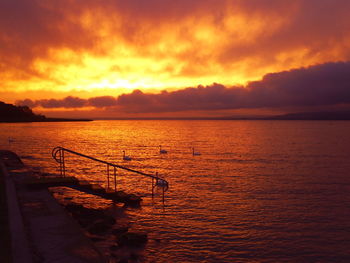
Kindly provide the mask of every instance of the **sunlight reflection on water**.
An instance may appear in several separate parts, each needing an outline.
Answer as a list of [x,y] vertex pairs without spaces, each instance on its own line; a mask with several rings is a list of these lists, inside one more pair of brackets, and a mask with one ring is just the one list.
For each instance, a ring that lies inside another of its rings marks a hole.
[[[52,147],[60,146],[111,162],[148,173],[158,173],[170,182],[170,188],[166,195],[166,206],[164,211],[160,199],[151,200],[151,180],[133,176],[129,173],[118,171],[118,189],[143,195],[144,200],[140,209],[127,208],[126,212],[135,229],[141,229],[149,233],[150,240],[145,249],[145,262],[252,262],[303,262],[316,261],[321,262],[350,261],[350,223],[348,219],[350,215],[350,176],[350,122],[284,121],[96,121],[85,123],[40,123],[0,124],[0,138],[1,148],[11,149],[17,152],[28,165],[40,168],[42,172],[58,173],[58,166],[51,157]],[[74,156],[67,156],[67,174],[92,179],[106,185],[106,167]],[[97,207],[109,208],[110,203],[82,196],[80,202],[94,203]],[[131,156],[133,161],[122,161],[122,151]],[[192,147],[201,152],[201,156],[192,156]],[[169,153],[159,154],[159,144]],[[13,142],[8,143],[8,137],[13,138]]]

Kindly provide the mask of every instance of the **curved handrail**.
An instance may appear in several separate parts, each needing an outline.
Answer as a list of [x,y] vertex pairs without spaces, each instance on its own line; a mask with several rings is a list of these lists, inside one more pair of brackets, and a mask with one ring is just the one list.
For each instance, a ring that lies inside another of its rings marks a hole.
[[57,158],[57,154],[61,151],[62,147],[55,147],[54,149],[53,147],[51,154],[53,158],[57,163],[61,163],[61,159],[59,159]]
[[58,147],[53,148],[52,152],[52,156],[54,160],[58,163],[62,164],[62,158],[58,158],[57,155],[58,153],[62,153],[61,154],[65,151],[85,158],[98,162],[117,168],[125,170],[134,173],[151,178],[156,180],[156,184],[155,185],[159,186],[164,187],[163,191],[167,191],[169,187],[169,183],[164,179],[159,177],[160,176],[145,173],[135,170],[119,165],[115,164],[95,158],[84,154],[82,154],[66,148],[58,146]]

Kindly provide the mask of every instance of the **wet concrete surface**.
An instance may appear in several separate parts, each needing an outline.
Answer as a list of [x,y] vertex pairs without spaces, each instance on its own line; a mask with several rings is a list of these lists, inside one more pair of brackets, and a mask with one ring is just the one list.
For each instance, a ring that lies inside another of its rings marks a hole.
[[25,185],[25,181],[35,176],[33,172],[23,164],[19,157],[15,153],[8,151],[0,150],[1,173],[4,173],[9,209],[9,216],[12,245],[13,262],[106,262],[106,260],[96,248],[92,242],[84,235],[80,226],[67,213],[61,205],[60,206],[47,189],[30,189]]

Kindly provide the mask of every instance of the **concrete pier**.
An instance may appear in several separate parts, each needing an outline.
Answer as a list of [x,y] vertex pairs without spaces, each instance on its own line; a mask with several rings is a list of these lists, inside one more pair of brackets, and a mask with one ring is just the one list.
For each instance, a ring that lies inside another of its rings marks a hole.
[[6,190],[8,205],[8,213],[10,226],[11,244],[13,259],[12,261],[16,263],[45,262],[106,262],[100,252],[95,248],[93,244],[83,233],[81,228],[55,200],[46,188],[28,188],[25,182],[29,180],[33,177],[33,173],[26,167],[15,153],[8,151],[0,150],[0,163],[1,167],[0,172],[4,179]]
[[32,178],[24,182],[26,186],[32,189],[39,189],[51,187],[63,186],[71,188],[89,194],[94,195],[117,202],[124,203],[130,205],[139,206],[142,198],[136,195],[132,194],[128,194],[122,191],[116,191],[113,189],[106,189],[99,185],[83,180],[81,180],[75,177],[63,177],[49,176],[51,177],[36,178]]

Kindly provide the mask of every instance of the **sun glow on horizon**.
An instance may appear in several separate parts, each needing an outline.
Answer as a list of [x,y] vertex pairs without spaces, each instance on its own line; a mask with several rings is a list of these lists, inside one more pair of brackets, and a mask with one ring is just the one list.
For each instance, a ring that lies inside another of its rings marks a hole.
[[[312,28],[315,23],[309,20],[309,6],[300,2],[291,2],[287,4],[280,4],[268,9],[263,5],[259,11],[243,1],[210,1],[187,3],[153,2],[146,6],[141,3],[112,1],[106,1],[103,6],[95,0],[84,5],[67,2],[69,8],[44,2],[32,3],[39,11],[33,17],[32,32],[28,35],[20,30],[23,26],[18,19],[19,26],[4,34],[4,48],[0,48],[0,77],[2,81],[0,95],[14,101],[18,99],[43,97],[52,94],[53,98],[61,98],[67,95],[85,97],[102,96],[116,96],[139,89],[147,93],[158,93],[164,90],[174,90],[218,83],[228,86],[243,85],[262,78],[265,74],[350,58],[347,51],[350,46],[350,40],[347,34],[334,40],[339,35],[331,28],[323,27],[331,36]],[[339,28],[347,28],[345,21]],[[310,28],[307,32],[303,31],[307,24]],[[315,35],[310,38],[310,29]],[[306,20],[300,25],[300,18]],[[18,35],[12,33],[18,31]]]
[[[170,57],[166,57],[157,61],[151,57],[140,57],[130,52],[126,55],[121,54],[116,51],[111,51],[109,56],[98,56],[88,53],[78,53],[68,49],[60,49],[50,50],[50,58],[38,58],[33,63],[31,69],[36,74],[29,79],[21,81],[17,80],[8,81],[5,90],[10,90],[16,85],[16,91],[56,89],[62,92],[77,91],[82,90],[90,92],[101,90],[109,90],[118,94],[125,92],[130,92],[136,89],[156,91],[171,89],[178,89],[202,85],[209,85],[219,80],[223,84],[242,83],[248,81],[238,77],[223,77],[218,73],[221,69],[219,65],[212,65],[211,70],[212,74],[190,77],[180,73],[186,65],[182,61],[177,61]],[[191,68],[186,68],[187,73],[190,73]]]

